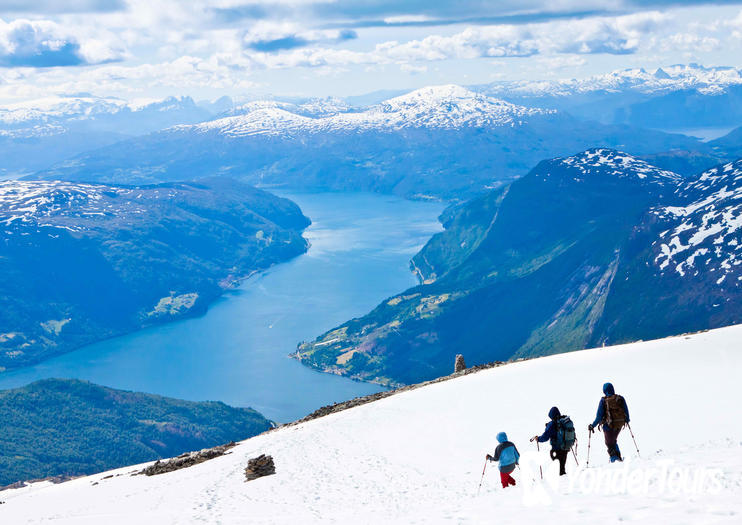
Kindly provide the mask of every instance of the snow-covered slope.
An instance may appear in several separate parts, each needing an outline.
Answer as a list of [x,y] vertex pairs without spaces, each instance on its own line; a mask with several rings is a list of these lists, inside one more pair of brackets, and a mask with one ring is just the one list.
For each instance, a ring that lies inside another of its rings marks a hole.
[[[679,188],[677,194],[688,205],[682,206],[668,206],[655,211],[661,218],[671,222],[672,227],[662,232],[658,240],[661,250],[655,261],[661,270],[674,271],[683,276],[687,273],[697,275],[701,269],[717,273],[717,284],[726,286],[739,287],[741,279],[738,266],[742,263],[742,158],[705,172],[698,178]],[[724,282],[729,276],[731,282]]]
[[533,116],[554,113],[554,111],[519,106],[486,96],[455,85],[426,87],[386,101],[362,111],[351,112],[349,107],[329,101],[298,106],[274,101],[250,103],[235,111],[241,114],[192,126],[179,126],[182,131],[217,132],[230,136],[244,136],[260,134],[277,135],[301,131],[317,133],[338,131],[377,130],[388,132],[406,128],[431,128],[454,129],[461,127],[490,127],[513,126],[521,124]]
[[[694,335],[553,356],[495,368],[417,389],[303,424],[286,427],[239,444],[231,454],[187,469],[155,477],[130,476],[135,466],[54,486],[43,483],[0,493],[2,523],[285,523],[543,523],[558,520],[560,524],[631,523],[739,523],[742,516],[742,421],[738,416],[738,376],[742,366],[742,325]],[[585,471],[588,447],[586,425],[592,421],[605,380],[611,380],[630,405],[632,427],[642,454],[639,459],[627,431],[618,440],[627,462],[609,465],[599,434],[591,438],[590,469]],[[567,477],[557,481],[543,446],[539,455],[527,438],[541,432],[552,404],[571,415],[577,426],[579,469],[570,457]],[[498,431],[506,431],[523,455],[515,489],[501,490],[495,467],[488,465],[479,495],[477,490],[486,453],[492,453]],[[264,453],[273,455],[278,474],[245,483],[243,471],[248,459]],[[544,482],[539,479],[537,460],[545,462]]]
[[603,148],[597,148],[561,159],[556,159],[556,163],[562,167],[572,168],[579,170],[580,176],[588,176],[598,174],[608,174],[619,178],[626,177],[635,177],[653,183],[663,185],[667,184],[675,185],[681,181],[681,176],[673,172],[661,169],[631,155],[611,149]]

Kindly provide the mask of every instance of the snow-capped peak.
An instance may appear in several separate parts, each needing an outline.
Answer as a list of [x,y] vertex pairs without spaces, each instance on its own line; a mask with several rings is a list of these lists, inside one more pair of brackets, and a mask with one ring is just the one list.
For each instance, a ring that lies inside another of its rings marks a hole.
[[348,106],[340,105],[332,101],[296,106],[287,103],[265,102],[254,102],[244,107],[244,114],[212,121],[191,127],[180,125],[179,130],[192,129],[202,132],[216,131],[229,136],[242,136],[260,134],[275,135],[300,131],[311,132],[356,131],[368,130],[387,131],[405,128],[442,128],[519,126],[533,116],[551,114],[555,111],[520,106],[473,92],[458,85],[426,87],[386,101],[362,111],[351,111]]
[[488,97],[458,85],[451,84],[447,85],[427,86],[393,98],[389,99],[380,105],[398,106],[421,105],[437,105],[448,102],[469,101],[485,101]]
[[569,157],[557,159],[554,161],[566,166],[580,170],[581,175],[588,175],[597,173],[614,175],[620,177],[633,177],[662,184],[667,183],[677,184],[681,180],[681,176],[673,172],[661,169],[631,155],[618,151],[606,148],[594,148]]
[[400,127],[416,127],[414,126],[452,128],[464,126],[492,126],[517,125],[527,118],[534,115],[550,113],[551,111],[520,106],[487,96],[456,85],[443,85],[426,87],[388,100],[370,109],[370,113],[396,115],[394,124]]

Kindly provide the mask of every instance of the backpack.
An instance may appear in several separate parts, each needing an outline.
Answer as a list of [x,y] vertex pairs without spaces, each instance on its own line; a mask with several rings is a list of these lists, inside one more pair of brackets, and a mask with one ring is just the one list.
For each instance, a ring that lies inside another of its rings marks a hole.
[[570,450],[574,444],[576,439],[576,434],[574,425],[569,416],[564,415],[556,420],[556,437],[555,448],[559,450],[566,451]]
[[605,408],[605,419],[604,424],[614,430],[620,430],[626,423],[625,403],[623,397],[619,395],[614,395],[612,396],[608,396],[604,398]]

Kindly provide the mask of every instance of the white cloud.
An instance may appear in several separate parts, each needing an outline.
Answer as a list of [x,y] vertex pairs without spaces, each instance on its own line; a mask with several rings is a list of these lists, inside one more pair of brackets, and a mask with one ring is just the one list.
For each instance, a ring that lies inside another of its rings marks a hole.
[[320,44],[335,44],[357,38],[357,32],[348,30],[329,29],[319,30],[307,30],[292,22],[258,22],[245,32],[242,41],[247,48],[267,52],[271,52],[304,47]]
[[116,60],[122,56],[122,52],[115,50],[105,43],[94,39],[86,39],[80,42],[76,36],[53,21],[19,19],[7,23],[0,19],[0,65],[7,67],[41,67],[70,66],[101,63]]
[[710,52],[718,49],[722,46],[720,40],[714,37],[701,35],[690,33],[676,33],[659,39],[656,45],[659,50],[667,52],[676,51]]
[[265,53],[255,53],[249,54],[255,63],[270,68],[309,67],[361,64],[384,64],[393,63],[404,64],[455,59],[464,59],[510,57],[527,57],[542,54],[627,54],[637,51],[645,35],[651,34],[652,30],[667,22],[669,18],[659,13],[651,12],[614,18],[591,18],[574,21],[519,25],[473,26],[452,35],[431,35],[421,39],[404,42],[390,41],[377,44],[372,51],[360,52],[327,48],[303,49],[269,55]]
[[400,65],[400,70],[412,74],[417,74],[424,73],[428,71],[428,67],[425,65],[404,63]]

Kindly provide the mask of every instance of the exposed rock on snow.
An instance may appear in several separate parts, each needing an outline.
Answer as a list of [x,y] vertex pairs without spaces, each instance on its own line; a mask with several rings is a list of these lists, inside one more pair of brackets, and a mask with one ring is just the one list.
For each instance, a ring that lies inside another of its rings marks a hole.
[[136,473],[137,475],[142,474],[149,476],[157,475],[175,471],[193,466],[226,454],[228,450],[236,446],[236,442],[231,442],[224,445],[193,452],[185,453],[175,458],[163,461],[158,460],[153,464]]
[[248,465],[245,470],[246,481],[251,481],[266,476],[272,475],[276,473],[274,462],[272,456],[263,454],[259,456],[248,460]]
[[463,355],[459,354],[457,354],[455,360],[454,374],[455,373],[460,372],[466,369],[466,364]]

